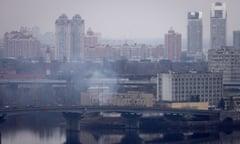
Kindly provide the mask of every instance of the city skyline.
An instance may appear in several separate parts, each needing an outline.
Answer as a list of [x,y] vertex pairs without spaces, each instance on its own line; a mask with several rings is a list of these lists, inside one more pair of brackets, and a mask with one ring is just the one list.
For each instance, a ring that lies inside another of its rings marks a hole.
[[[190,11],[203,11],[203,33],[204,39],[209,39],[210,35],[210,16],[211,4],[217,0],[201,1],[182,0],[178,1],[172,0],[167,1],[163,0],[152,0],[148,1],[140,0],[130,0],[132,1],[123,0],[119,1],[103,0],[99,1],[89,0],[82,0],[78,1],[74,0],[70,2],[65,0],[40,1],[34,0],[24,0],[20,1],[12,0],[1,0],[0,11],[0,15],[2,20],[2,24],[0,30],[1,38],[6,31],[18,30],[20,26],[25,26],[29,27],[36,26],[40,27],[41,32],[54,32],[54,22],[57,17],[63,13],[70,17],[78,13],[85,21],[86,28],[91,27],[96,32],[100,32],[103,38],[159,38],[163,39],[166,32],[171,27],[182,34],[183,38],[187,38],[187,13]],[[237,7],[240,1],[234,0],[218,0],[221,2],[225,2],[226,4],[228,16],[227,25],[227,37],[232,39],[232,30],[240,30],[240,20],[234,19],[235,13],[239,12]],[[228,40],[228,44],[233,42]]]

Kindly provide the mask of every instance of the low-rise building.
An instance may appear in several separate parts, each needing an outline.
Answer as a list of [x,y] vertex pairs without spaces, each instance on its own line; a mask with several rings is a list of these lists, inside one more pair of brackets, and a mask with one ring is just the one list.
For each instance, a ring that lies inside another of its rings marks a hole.
[[120,106],[134,106],[147,107],[151,107],[153,106],[155,101],[154,98],[153,94],[141,92],[133,91],[129,91],[126,93],[114,93],[112,97],[108,99],[108,103],[109,105]]
[[95,86],[93,87],[89,87],[87,91],[85,92],[81,92],[80,99],[81,106],[82,105],[107,105],[107,101],[112,94],[112,93],[109,89],[109,87],[105,87]]
[[141,92],[134,91],[130,91],[125,93],[120,93],[112,92],[106,87],[91,87],[86,91],[88,92],[82,92],[81,95],[81,105],[100,105],[119,106],[130,106],[149,107],[153,106],[155,101],[154,98],[153,94]]

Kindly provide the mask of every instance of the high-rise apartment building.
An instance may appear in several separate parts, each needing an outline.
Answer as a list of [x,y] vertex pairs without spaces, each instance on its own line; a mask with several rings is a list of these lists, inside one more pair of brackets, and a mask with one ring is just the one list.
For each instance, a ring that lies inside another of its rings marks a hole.
[[202,52],[203,46],[202,48],[203,36],[202,18],[202,12],[189,12],[188,15],[187,36],[188,40],[188,44],[187,51],[190,56],[194,56],[198,54],[201,54]]
[[240,49],[238,49],[231,47],[226,47],[226,46],[219,49],[210,49],[208,52],[208,67],[209,71],[214,72],[222,72],[223,74],[223,81],[224,83],[231,82],[240,82]]
[[55,32],[56,50],[56,59],[61,60],[65,60],[70,61],[70,35],[69,22],[68,17],[64,14],[62,14],[55,22]]
[[174,73],[170,72],[168,73],[163,73],[159,75],[159,82],[158,86],[159,90],[158,94],[159,99],[163,101],[180,102],[187,102],[193,101],[204,102],[208,102],[210,106],[217,106],[219,102],[219,101],[223,96],[223,90],[222,73],[199,73],[195,72],[183,73]]
[[59,17],[55,23],[55,31],[56,45],[57,53],[56,55],[58,60],[74,61],[78,61],[83,59],[84,37],[84,20],[78,15],[73,16],[72,20],[68,19],[68,17],[64,14],[60,16]]
[[233,44],[234,48],[240,49],[240,31],[233,31]]
[[220,2],[216,2],[212,4],[211,9],[210,20],[210,24],[211,42],[211,48],[216,49],[222,48],[221,47],[226,45],[226,34],[227,16],[226,7],[225,3]]
[[84,42],[84,31],[85,33],[84,21],[80,16],[80,15],[76,14],[78,15],[73,16],[70,27],[71,27],[70,37],[71,43],[70,41],[71,55],[71,61],[76,61],[83,60]]
[[1,56],[6,57],[16,57],[31,58],[41,57],[40,50],[40,41],[33,37],[28,31],[24,32],[12,31],[12,32],[8,33],[10,32],[5,33],[4,38],[4,42],[3,55]]
[[174,30],[170,29],[166,35],[165,33],[165,41],[166,55],[169,60],[174,61],[179,61],[181,56],[182,43],[181,34],[175,32]]

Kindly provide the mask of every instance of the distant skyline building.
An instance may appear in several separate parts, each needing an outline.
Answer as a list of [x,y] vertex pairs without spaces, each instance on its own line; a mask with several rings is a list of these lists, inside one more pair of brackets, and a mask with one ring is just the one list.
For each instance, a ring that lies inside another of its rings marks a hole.
[[85,40],[84,44],[85,46],[83,47],[88,48],[96,48],[99,43],[99,36],[94,32],[93,32],[91,28],[88,28],[87,32],[85,36],[85,38],[84,42]]
[[165,34],[165,45],[166,55],[169,60],[174,61],[179,61],[181,57],[182,43],[182,41],[181,34],[177,33],[171,28],[168,32],[169,33]]
[[201,54],[203,49],[202,42],[203,44],[203,34],[202,17],[202,12],[198,11],[199,12],[195,11],[197,12],[188,12],[188,17],[187,34],[188,44],[187,51],[190,56],[194,56],[198,54]]
[[226,37],[227,29],[226,31],[227,25],[227,19],[226,4],[221,2],[214,2],[216,3],[212,3],[210,15],[210,26],[211,44],[211,48],[213,49],[217,49],[221,48],[221,47],[226,45]]
[[84,56],[83,52],[84,44],[84,30],[85,32],[84,24],[84,20],[78,14],[74,16],[73,16],[72,20],[69,20],[68,17],[64,14],[63,14],[56,20],[55,25],[55,37],[56,41],[57,57],[58,60],[68,61],[78,61],[82,60]]
[[83,60],[84,55],[83,50],[84,52],[84,36],[85,30],[84,21],[81,17],[81,16],[77,14],[78,15],[73,16],[72,20],[71,21],[71,30],[70,37],[71,41],[70,45],[71,51],[71,61],[76,61]]
[[234,48],[240,49],[240,30],[236,31],[233,31],[233,44]]
[[70,37],[69,22],[68,17],[64,14],[62,14],[55,22],[55,33],[56,51],[56,59],[61,60],[71,61],[70,60]]
[[33,37],[30,31],[26,30],[27,31],[22,31],[22,29],[19,33],[19,31],[6,32],[4,36],[4,47],[2,52],[3,52],[2,56],[4,57],[29,58],[37,58],[41,57],[40,48],[40,41]]

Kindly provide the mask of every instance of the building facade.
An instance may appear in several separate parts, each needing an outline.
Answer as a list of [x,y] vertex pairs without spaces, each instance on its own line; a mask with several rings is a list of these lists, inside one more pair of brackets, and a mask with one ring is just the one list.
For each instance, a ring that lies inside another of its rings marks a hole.
[[61,60],[65,60],[70,61],[70,35],[69,22],[68,17],[64,14],[62,14],[55,22],[55,34],[56,50],[56,59]]
[[94,106],[100,105],[119,106],[127,106],[146,107],[151,107],[154,105],[155,101],[153,94],[136,91],[130,91],[123,93],[119,93],[110,91],[109,88],[105,87],[91,87],[86,91],[88,92],[82,92],[81,95],[81,105],[96,105]]
[[189,12],[188,15],[188,20],[187,31],[188,45],[187,50],[189,55],[192,56],[199,54],[203,53],[202,52],[203,46],[202,48],[203,36],[202,18],[202,12]]
[[233,31],[233,44],[234,48],[240,49],[240,31]]
[[84,41],[85,41],[84,44],[85,49],[90,48],[96,48],[99,43],[99,36],[95,33],[93,32],[91,28],[88,28],[87,33],[86,33]]
[[181,34],[175,32],[174,30],[170,29],[166,35],[165,33],[165,47],[167,58],[172,61],[179,61],[181,57],[182,42],[181,35]]
[[94,60],[101,61],[104,59],[113,60],[113,61],[121,59],[127,59],[130,61],[138,61],[145,60],[158,61],[162,59],[165,59],[164,54],[164,45],[160,45],[156,46],[140,44],[135,44],[131,45],[126,44],[122,45],[115,45],[111,46],[107,45],[98,45],[94,48],[85,47],[85,60],[96,61]]
[[211,7],[210,18],[210,25],[211,43],[211,48],[213,49],[217,49],[221,48],[221,47],[226,45],[226,34],[227,16],[226,7],[225,3],[219,2],[215,2],[217,3],[213,3]]
[[63,61],[78,61],[82,59],[83,59],[84,53],[83,55],[84,41],[84,20],[78,15],[73,16],[72,20],[68,18],[64,13],[63,15],[59,16],[59,17],[55,22],[55,39],[57,52],[56,57],[56,59]]
[[228,96],[224,97],[225,107],[226,110],[228,110],[240,112],[240,95],[231,95],[233,96]]
[[210,49],[208,52],[208,70],[212,72],[222,72],[223,74],[223,79],[224,83],[229,82],[240,82],[240,49],[238,49],[231,47],[223,47],[220,49]]
[[40,51],[40,41],[35,38],[30,34],[27,31],[26,33],[24,32],[13,31],[9,33],[5,33],[4,38],[4,44],[3,53],[3,57],[14,57],[19,58],[17,57],[28,58],[34,58],[39,57],[41,56]]
[[166,73],[160,74],[158,80],[159,80],[158,85],[158,96],[161,101],[180,102],[208,102],[210,106],[217,106],[219,102],[223,95],[223,91],[222,74],[220,73],[198,73],[194,72],[186,73],[174,73],[168,72],[170,73]]
[[83,60],[84,56],[84,34],[85,30],[84,25],[84,21],[78,14],[72,17],[70,28],[71,27],[70,39],[71,41],[70,43],[71,55],[70,57],[71,61],[76,61]]

